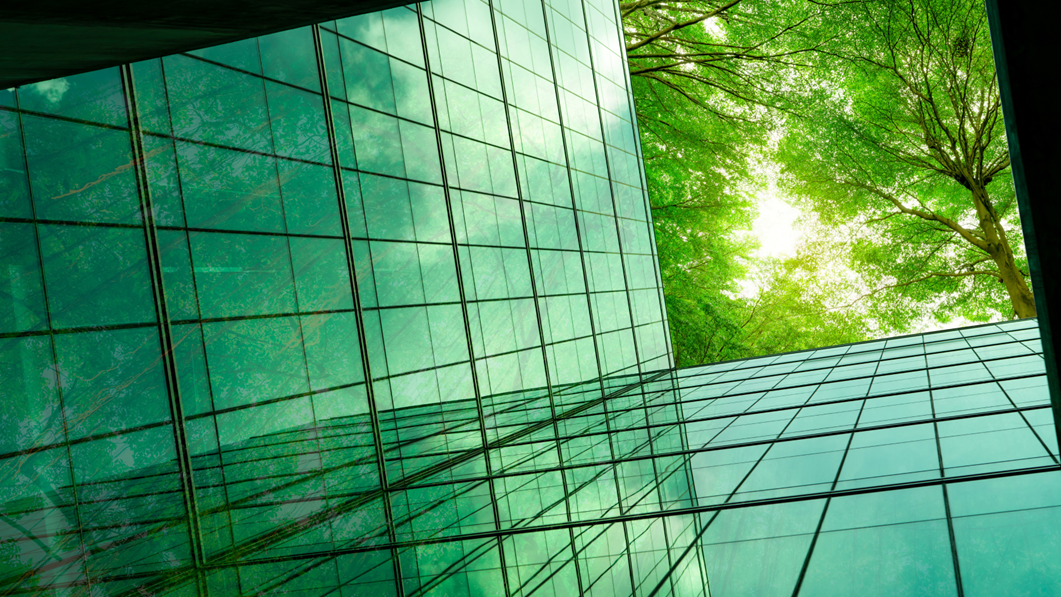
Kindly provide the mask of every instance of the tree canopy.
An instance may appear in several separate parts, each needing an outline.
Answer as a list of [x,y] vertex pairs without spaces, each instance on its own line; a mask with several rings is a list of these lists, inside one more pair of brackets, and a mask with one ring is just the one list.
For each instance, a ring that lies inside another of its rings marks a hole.
[[[678,2],[639,0],[621,3],[672,334],[678,363],[684,365],[858,340],[907,331],[913,321],[962,319],[974,321],[1034,315],[1016,209],[984,7],[974,0],[724,1]],[[801,210],[808,235],[794,256],[782,260],[758,257],[750,230],[763,184],[752,167],[756,161],[771,164],[790,203]],[[742,292],[739,282],[754,276],[755,293]]]

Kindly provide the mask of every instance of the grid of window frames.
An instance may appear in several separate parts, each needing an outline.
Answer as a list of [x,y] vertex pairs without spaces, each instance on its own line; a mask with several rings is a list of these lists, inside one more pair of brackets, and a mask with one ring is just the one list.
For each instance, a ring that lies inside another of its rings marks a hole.
[[[377,595],[620,595],[1053,594],[1061,577],[1061,474],[1036,322],[1027,320],[705,366],[482,396],[478,406],[458,401],[299,420],[286,413],[244,423],[237,438],[192,454],[203,560],[192,564],[173,453],[120,438],[86,454],[94,442],[64,442],[76,475],[87,475],[85,463],[112,467],[87,482],[70,483],[53,448],[26,450],[17,470],[22,494],[4,501],[5,549],[13,571],[2,579],[11,593],[35,593],[41,588],[91,585],[106,593],[217,594],[267,593]],[[379,480],[375,447],[381,444],[387,486]],[[188,442],[196,445],[195,417],[185,417]]]
[[[441,590],[435,552],[473,554],[466,578],[487,561],[519,561],[521,548],[487,539],[415,548],[417,538],[525,526],[529,482],[547,496],[572,495],[587,483],[618,483],[614,473],[555,473],[546,480],[482,482],[483,475],[567,460],[560,412],[605,413],[603,397],[642,373],[672,365],[616,8],[606,0],[561,3],[446,0],[400,8],[0,92],[0,531],[0,593],[231,594],[329,585],[355,595],[379,582],[410,594]],[[522,444],[500,448],[520,420]],[[445,498],[459,505],[453,510],[426,506]],[[582,518],[604,512],[587,505]]]

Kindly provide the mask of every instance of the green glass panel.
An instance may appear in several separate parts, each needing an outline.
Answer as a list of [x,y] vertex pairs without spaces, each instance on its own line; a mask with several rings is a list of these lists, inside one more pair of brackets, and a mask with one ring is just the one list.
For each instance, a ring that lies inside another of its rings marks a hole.
[[390,373],[394,375],[427,368],[434,366],[431,338],[427,310],[422,307],[397,309],[387,309],[380,311],[380,316],[386,350],[386,356]]
[[285,160],[277,160],[285,218],[288,232],[296,234],[341,235],[341,225],[339,217],[334,170],[330,167],[320,166]]
[[346,253],[341,239],[321,239],[292,237],[290,240],[299,308],[301,312],[346,309],[354,308],[352,297]]
[[933,479],[940,477],[935,431],[932,425],[917,425],[855,434],[849,447],[836,488],[842,489]]
[[146,262],[143,231],[139,229],[50,225],[39,228],[50,314],[53,328],[153,322],[155,318],[153,295]]
[[197,319],[199,315],[192,270],[190,250],[186,233],[182,231],[158,230],[157,232],[162,264],[163,280],[166,296],[166,302],[171,320]]
[[824,499],[748,509],[723,511],[712,521],[703,537],[705,563],[713,594],[727,595],[788,596],[792,594],[823,507]]
[[404,121],[400,122],[402,147],[409,178],[426,182],[438,183],[442,182],[437,140],[433,129]]
[[940,448],[947,477],[962,475],[1049,465],[1054,463],[1047,453],[1045,448],[1023,418],[1017,412],[990,416],[939,422],[938,427]]
[[957,588],[941,489],[934,487],[839,498],[832,500],[799,593],[803,596],[848,594],[889,596],[900,594],[921,593],[935,595],[957,595]]
[[26,171],[19,117],[16,112],[0,111],[0,216],[7,217],[33,218],[32,209],[30,202],[29,186]]
[[364,203],[364,211],[370,238],[412,241],[416,239],[409,195],[409,187],[406,181],[383,177],[361,174],[360,178],[362,199]]
[[318,162],[331,162],[327,138],[326,124],[321,96],[284,85],[266,81],[265,85],[269,107],[270,123],[273,134],[273,143],[275,152],[280,155]]
[[400,7],[383,11],[381,14],[385,31],[388,51],[392,55],[422,67],[423,63],[423,46],[421,41],[419,24],[416,13],[406,7]]
[[345,36],[382,51],[387,51],[387,46],[381,13],[377,12],[373,12],[337,20],[335,22],[337,32]]
[[272,152],[272,147],[264,89],[261,79],[240,73],[185,56],[176,55],[163,59],[175,136],[262,152]]
[[394,90],[391,78],[390,61],[387,56],[368,47],[340,38],[340,45],[347,98],[350,102],[391,114],[395,114]]
[[365,381],[364,377],[355,315],[351,313],[336,313],[334,314],[308,315],[301,318],[311,388],[315,390]]
[[119,69],[115,67],[30,84],[20,88],[20,107],[25,110],[50,114],[81,120],[123,127],[129,127]]
[[428,318],[435,363],[440,366],[468,360],[467,341],[464,326],[464,316],[459,305],[428,306]]
[[40,267],[37,251],[37,237],[33,224],[0,223],[0,292],[0,333],[21,332],[42,329],[47,326],[47,314],[44,298]]
[[451,246],[419,244],[417,248],[419,255],[420,270],[423,280],[423,286],[425,293],[425,299],[427,303],[459,301],[459,292],[452,250]]
[[176,160],[176,154],[173,141],[167,138],[161,138],[148,135],[143,138],[148,181],[156,225],[185,227],[184,211]]
[[307,391],[308,387],[302,341],[298,320],[292,317],[210,323],[202,325],[215,407],[219,409],[245,405]]
[[177,151],[189,227],[270,232],[285,232],[285,225],[280,196],[275,160],[269,157],[189,143],[179,142]]
[[252,38],[225,44],[217,45],[203,49],[191,51],[190,54],[231,67],[261,75],[261,61],[259,54],[257,39]]
[[450,240],[449,227],[444,191],[441,187],[409,182],[409,193],[416,236],[416,240],[423,242],[443,242],[448,243]]
[[258,37],[264,76],[316,91],[320,92],[320,83],[317,67],[312,31],[311,27],[304,27]]
[[417,251],[417,245],[409,243],[395,243],[371,242],[373,273],[376,285],[376,293],[381,307],[424,303],[424,286],[421,279],[420,263]]
[[346,86],[342,71],[342,65],[340,56],[338,36],[331,32],[321,29],[321,38],[324,68],[327,76],[327,83],[330,96],[346,100]]
[[170,412],[157,331],[153,328],[132,329],[59,335],[55,339],[68,435],[72,439],[170,420]]
[[4,413],[0,415],[0,453],[7,454],[11,452],[50,445],[63,439],[63,426],[50,337],[46,336],[0,338],[0,375],[6,382],[0,385],[0,401],[4,406]]
[[[382,313],[377,310],[363,311],[367,351],[373,380],[380,378],[389,374],[384,345],[383,331],[380,319]],[[391,408],[385,405],[389,398],[389,394],[382,394],[389,386],[385,380],[373,385],[378,408]]]
[[1061,491],[1061,479],[1055,471],[1042,474],[1020,476],[949,485],[947,489],[954,521],[954,537],[960,565],[963,589],[966,595],[978,597],[1001,594],[1024,595],[1052,595],[1061,588],[1061,519],[1061,504],[1057,501]]
[[167,134],[171,134],[171,126],[161,59],[154,59],[131,64],[133,75],[140,126],[146,131]]
[[213,411],[202,331],[199,324],[172,325],[172,339],[181,395],[184,416],[189,416]]
[[368,238],[367,227],[360,183],[357,173],[343,170],[342,175],[350,233],[353,238]]
[[199,295],[202,317],[206,318],[287,313],[295,312],[295,296],[287,238],[258,235],[246,235],[223,233],[193,233],[190,238],[195,271],[195,280]]
[[125,132],[45,118],[22,115],[31,186],[37,218],[47,219],[136,224],[140,222],[139,207],[129,134]]
[[398,119],[352,106],[350,106],[350,114],[354,135],[354,143],[357,155],[357,167],[370,172],[405,178],[405,165],[402,152],[403,140],[399,134]]
[[433,122],[426,74],[424,70],[409,65],[398,60],[390,59],[390,71],[392,76],[393,92],[395,100],[396,112],[398,116],[423,123],[429,125]]
[[339,571],[339,577],[344,587],[343,596],[349,595],[353,597],[398,597],[397,588],[394,581],[394,568],[391,558],[391,550],[381,550],[348,554],[340,556],[336,559]]
[[351,118],[348,104],[331,99],[333,125],[336,137],[335,142],[339,164],[345,168],[357,169],[357,162],[354,148]]
[[422,587],[432,587],[441,595],[451,594],[456,595],[466,594],[489,597],[505,595],[497,546],[495,540],[475,540],[423,545],[399,551],[405,594],[415,594]]
[[373,308],[377,306],[375,277],[373,271],[373,261],[370,251],[368,242],[354,241],[351,245],[355,261],[355,270],[357,279],[358,299],[362,307]]

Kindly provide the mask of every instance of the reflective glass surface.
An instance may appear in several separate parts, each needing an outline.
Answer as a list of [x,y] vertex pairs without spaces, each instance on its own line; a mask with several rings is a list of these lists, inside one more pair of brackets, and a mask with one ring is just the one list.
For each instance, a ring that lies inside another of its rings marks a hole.
[[1055,593],[1061,555],[1058,455],[1034,320],[673,370],[617,5],[605,1],[442,0],[363,15],[203,50],[22,87],[0,112],[0,594],[101,595],[782,595]]

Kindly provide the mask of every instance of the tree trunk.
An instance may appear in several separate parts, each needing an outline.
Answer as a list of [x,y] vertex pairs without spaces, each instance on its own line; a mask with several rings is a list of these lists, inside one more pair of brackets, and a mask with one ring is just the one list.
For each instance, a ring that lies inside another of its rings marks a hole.
[[1016,266],[1014,256],[1002,223],[992,207],[985,188],[981,185],[970,185],[981,230],[984,234],[987,245],[986,250],[998,268],[1001,279],[1008,293],[1015,313],[1018,318],[1036,317],[1036,310],[1033,296],[1028,286],[1023,273]]
[[1005,286],[1010,298],[1014,311],[1018,318],[1036,317],[1036,309],[1033,296],[1022,274],[1016,266],[1013,256],[1007,247],[1001,247],[997,254],[993,254],[992,257],[997,266],[1002,277],[1002,282]]

